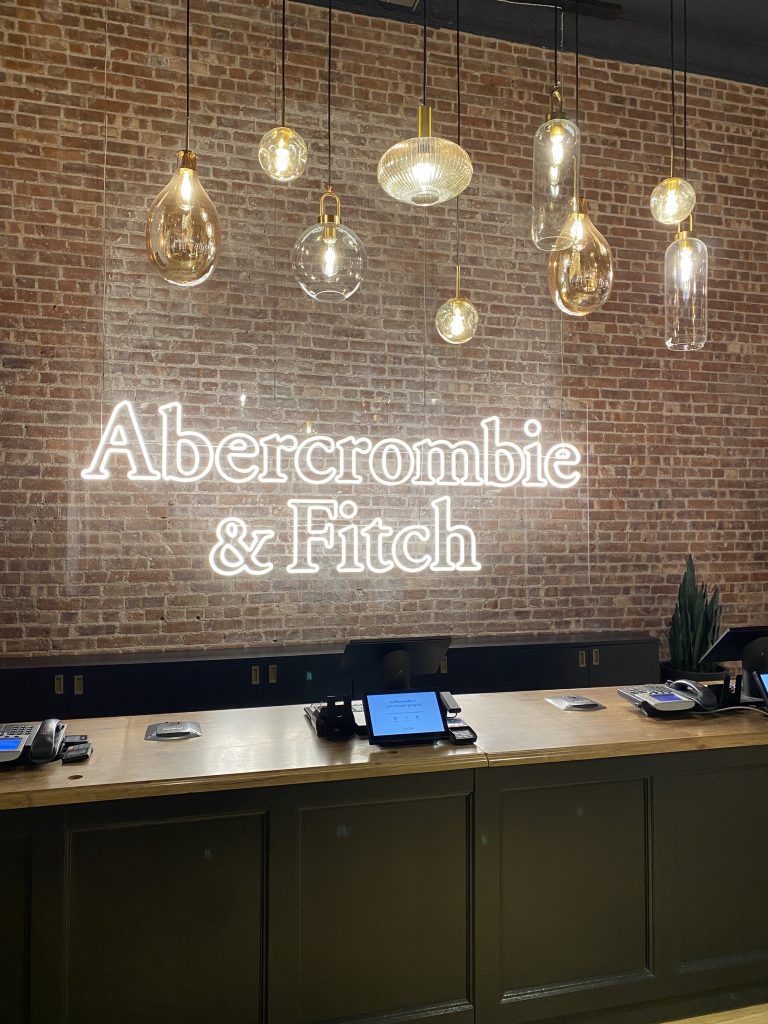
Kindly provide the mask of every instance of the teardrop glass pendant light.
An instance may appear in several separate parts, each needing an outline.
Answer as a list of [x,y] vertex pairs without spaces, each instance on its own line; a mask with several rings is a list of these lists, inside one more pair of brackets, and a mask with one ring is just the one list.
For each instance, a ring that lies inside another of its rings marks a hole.
[[[675,0],[670,0],[670,76],[671,110],[670,165],[670,175],[659,183],[653,191],[650,200],[650,207],[653,218],[660,224],[672,226],[687,220],[692,213],[696,203],[696,194],[692,185],[683,177],[675,175],[676,107],[675,82],[675,48],[674,15]],[[687,165],[687,9],[684,20],[684,78],[683,123],[685,161]],[[686,9],[688,0],[684,0],[684,6]]]
[[550,252],[560,243],[566,223],[572,211],[572,201],[577,189],[580,155],[580,131],[577,124],[566,116],[563,109],[562,91],[558,79],[558,25],[563,12],[555,5],[554,85],[550,93],[548,117],[534,135],[533,160],[531,237],[536,248]]
[[461,146],[449,140],[432,135],[432,108],[427,103],[427,0],[423,0],[423,76],[422,102],[418,109],[417,135],[390,147],[379,160],[377,174],[379,184],[386,193],[401,202],[420,207],[440,204],[454,198],[466,189],[471,182],[473,170],[470,158]]
[[585,316],[599,309],[609,298],[613,281],[613,268],[611,250],[606,240],[593,224],[588,214],[586,201],[582,197],[574,206],[556,250],[550,254],[548,269],[549,285],[551,296],[558,309],[571,316]]
[[675,351],[690,351],[702,349],[707,339],[707,312],[708,256],[706,245],[687,230],[678,230],[665,255],[664,287],[665,309],[665,343],[668,349]]
[[[311,298],[318,301],[336,303],[344,301],[356,292],[363,280],[367,267],[367,255],[363,243],[353,231],[342,224],[340,198],[332,187],[331,84],[332,58],[332,2],[328,6],[327,116],[328,145],[327,166],[328,186],[321,196],[318,222],[305,230],[295,243],[292,252],[292,269],[297,280],[304,292]],[[332,213],[327,210],[330,203],[335,205]]]
[[286,0],[282,0],[281,72],[281,121],[280,125],[266,132],[260,140],[258,155],[261,168],[273,180],[280,183],[288,183],[297,179],[305,171],[308,154],[308,149],[305,141],[297,131],[286,126],[286,101],[285,86],[286,54]]
[[171,180],[152,203],[146,220],[146,247],[148,258],[159,274],[169,283],[182,287],[192,287],[200,284],[209,278],[215,268],[221,249],[221,227],[216,208],[204,188],[197,173],[197,154],[190,149],[189,77],[190,57],[190,0],[186,0],[186,124],[185,147],[177,153],[177,168]]

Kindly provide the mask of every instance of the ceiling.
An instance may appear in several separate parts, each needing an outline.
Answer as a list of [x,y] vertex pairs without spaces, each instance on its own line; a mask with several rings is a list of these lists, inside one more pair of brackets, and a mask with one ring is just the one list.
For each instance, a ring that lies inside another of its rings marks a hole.
[[[768,4],[763,0],[691,0],[688,4],[688,69],[692,72],[768,86]],[[565,10],[564,23],[565,50],[573,50],[576,2],[580,10],[579,47],[583,53],[629,62],[664,67],[669,67],[669,0],[559,0]],[[553,36],[552,4],[545,0],[517,4],[506,0],[463,0],[461,7],[462,29],[469,33],[551,47]],[[352,12],[420,23],[423,17],[422,3],[427,2],[429,24],[436,27],[455,27],[456,0],[334,0],[334,7]],[[682,66],[683,0],[676,0],[678,48],[678,67]],[[322,0],[303,0],[323,6]]]

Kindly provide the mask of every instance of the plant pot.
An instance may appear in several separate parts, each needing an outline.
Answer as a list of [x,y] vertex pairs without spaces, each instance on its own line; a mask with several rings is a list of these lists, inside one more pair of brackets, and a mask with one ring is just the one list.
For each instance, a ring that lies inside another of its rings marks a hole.
[[682,678],[697,682],[722,682],[725,671],[725,667],[709,672],[705,672],[690,670],[674,670],[669,662],[662,662],[660,665],[660,680],[665,683],[672,680]]

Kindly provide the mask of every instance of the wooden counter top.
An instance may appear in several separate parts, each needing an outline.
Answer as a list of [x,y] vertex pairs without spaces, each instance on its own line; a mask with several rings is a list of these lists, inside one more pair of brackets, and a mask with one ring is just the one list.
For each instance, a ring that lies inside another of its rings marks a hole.
[[[618,694],[613,686],[575,691],[557,690],[467,695],[461,697],[462,715],[475,729],[490,766],[543,763],[750,746],[768,745],[768,717],[749,711],[725,711],[720,713],[648,718]],[[544,698],[578,691],[605,705],[605,711],[561,711]]]
[[479,739],[476,747],[454,747],[447,743],[391,750],[372,747],[362,738],[334,744],[317,738],[299,705],[200,712],[168,717],[198,719],[204,732],[201,738],[147,743],[143,738],[147,725],[164,719],[162,715],[69,721],[69,733],[88,733],[95,750],[89,762],[64,766],[59,762],[36,768],[21,767],[0,771],[0,809],[32,807],[140,797],[420,773],[504,765],[544,763],[747,746],[768,745],[768,718],[749,712],[729,712],[709,717],[683,717],[672,720],[647,719],[616,694],[615,688],[590,689],[588,694],[607,706],[603,712],[562,712],[543,699],[565,691],[536,691],[462,696],[463,717],[476,729]]

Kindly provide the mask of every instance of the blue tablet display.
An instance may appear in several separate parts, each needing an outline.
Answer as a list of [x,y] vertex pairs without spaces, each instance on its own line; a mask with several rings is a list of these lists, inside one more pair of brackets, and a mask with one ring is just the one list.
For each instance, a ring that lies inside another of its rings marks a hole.
[[365,699],[367,710],[370,737],[372,741],[400,738],[404,739],[422,737],[426,740],[445,736],[446,727],[436,691],[406,691],[386,694],[368,694]]

